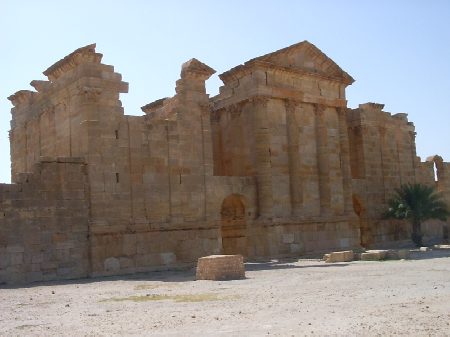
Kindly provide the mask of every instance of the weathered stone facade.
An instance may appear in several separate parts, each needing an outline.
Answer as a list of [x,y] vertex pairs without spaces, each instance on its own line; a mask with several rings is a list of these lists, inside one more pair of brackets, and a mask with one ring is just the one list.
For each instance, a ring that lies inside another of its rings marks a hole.
[[[438,188],[450,199],[450,165],[437,156],[424,163],[416,157],[413,126],[402,113],[393,116],[382,111],[382,105],[367,103],[354,110],[348,109],[344,90],[354,80],[315,46],[306,41],[251,60],[220,75],[224,85],[217,96],[208,98],[204,82],[216,71],[194,58],[183,65],[175,96],[158,100],[143,107],[144,116],[126,116],[118,96],[128,91],[128,85],[112,67],[101,63],[102,55],[91,45],[78,49],[46,70],[47,81],[31,81],[36,91],[21,90],[9,98],[13,104],[10,136],[13,184],[1,184],[0,192],[0,282],[16,282],[119,274],[192,265],[199,257],[215,254],[242,254],[249,257],[300,255],[313,252],[348,249],[407,238],[404,224],[393,225],[380,220],[387,198],[400,183],[417,182],[435,184],[434,165],[438,171]],[[443,223],[433,223],[428,234],[437,240],[443,235]]]

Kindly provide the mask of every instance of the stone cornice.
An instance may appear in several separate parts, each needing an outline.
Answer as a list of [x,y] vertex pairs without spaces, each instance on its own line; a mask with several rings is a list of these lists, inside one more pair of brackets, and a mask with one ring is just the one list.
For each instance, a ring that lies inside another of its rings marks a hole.
[[49,81],[54,81],[63,74],[79,65],[79,64],[88,62],[93,63],[100,63],[103,55],[95,52],[96,44],[92,44],[84,47],[81,47],[57,62],[44,71],[43,74],[48,77]]
[[45,91],[49,89],[51,85],[51,83],[50,81],[34,80],[30,82],[30,85],[35,88],[37,92],[41,92]]
[[371,108],[377,110],[381,110],[383,109],[385,105],[383,104],[371,102],[366,102],[368,103],[360,104],[359,103],[359,108],[364,110],[366,108]]
[[8,100],[10,100],[14,106],[17,106],[24,103],[29,103],[34,98],[38,95],[38,93],[28,90],[22,90],[18,91],[14,94],[8,97]]
[[219,75],[219,78],[226,84],[243,77],[248,74],[257,69],[264,70],[269,70],[288,73],[297,75],[302,76],[307,76],[326,80],[347,85],[353,84],[354,80],[341,77],[332,76],[319,72],[312,71],[308,69],[299,67],[293,68],[286,67],[263,61],[250,61],[242,65],[240,65],[231,69],[230,70]]
[[206,79],[216,72],[214,69],[194,58],[182,64],[182,68],[180,76],[183,78],[188,75],[196,75]]
[[302,103],[311,104],[319,104],[331,107],[338,108],[347,108],[347,101],[342,99],[338,99],[328,100],[322,97],[308,96],[297,97],[293,94],[288,96],[271,91],[271,94],[256,90],[253,92],[249,92],[247,96],[232,96],[224,99],[220,99],[220,94],[210,99],[214,110],[220,109],[232,104],[238,104],[247,101],[253,101],[259,99],[273,99],[290,100],[296,102],[296,104]]
[[170,98],[166,97],[163,97],[165,98],[158,99],[141,107],[141,110],[145,113],[150,113],[156,109],[161,108],[166,100]]
[[[226,84],[240,78],[255,69],[272,70],[298,74],[304,76],[310,76],[329,80],[348,85],[352,84],[354,80],[351,76],[340,68],[334,61],[312,44],[307,41],[303,41],[283,49],[252,59],[225,72],[219,75],[220,79]],[[276,63],[276,58],[289,53],[296,53],[294,52],[307,53],[314,60],[318,59],[321,66],[325,65],[325,70],[307,68],[299,66],[291,66],[287,67]]]

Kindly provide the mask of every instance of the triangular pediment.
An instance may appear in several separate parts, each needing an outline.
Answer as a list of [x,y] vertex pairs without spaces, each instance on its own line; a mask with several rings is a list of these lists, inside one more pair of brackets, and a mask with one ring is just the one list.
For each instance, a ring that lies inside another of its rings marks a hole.
[[303,41],[283,49],[258,57],[246,62],[246,64],[261,62],[289,70],[289,69],[302,71],[323,76],[332,79],[342,81],[343,83],[350,84],[354,82],[353,78],[339,67],[335,62],[314,45],[307,41]]

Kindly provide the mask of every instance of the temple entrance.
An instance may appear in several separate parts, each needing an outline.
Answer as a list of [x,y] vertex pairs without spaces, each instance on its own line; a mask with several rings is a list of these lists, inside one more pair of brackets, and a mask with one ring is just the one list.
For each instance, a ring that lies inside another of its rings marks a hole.
[[247,253],[247,239],[245,213],[245,206],[242,195],[233,194],[224,199],[221,209],[221,225],[222,247],[222,254],[240,254],[246,257]]

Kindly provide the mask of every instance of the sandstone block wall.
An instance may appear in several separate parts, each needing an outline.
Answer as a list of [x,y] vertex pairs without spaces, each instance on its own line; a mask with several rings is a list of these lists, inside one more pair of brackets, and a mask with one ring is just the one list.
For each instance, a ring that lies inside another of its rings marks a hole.
[[[383,214],[387,208],[387,202],[393,195],[396,188],[408,183],[419,183],[436,187],[447,199],[449,188],[446,177],[448,163],[443,163],[442,158],[435,156],[422,163],[416,155],[414,124],[408,121],[406,114],[391,114],[382,110],[385,105],[374,103],[361,104],[358,109],[351,109],[347,110],[348,131],[350,142],[350,159],[352,178],[353,205],[359,219],[361,231],[361,244],[366,247],[385,245],[392,245],[400,241],[409,242],[411,231],[409,223],[405,221],[383,220]],[[425,242],[435,243],[444,240],[446,223],[438,221],[429,221],[423,225],[424,238]],[[435,177],[435,167],[440,174]]]
[[[219,95],[212,98],[206,93],[205,81],[216,71],[194,58],[183,64],[173,97],[163,98],[142,107],[143,116],[125,116],[119,95],[128,91],[128,85],[112,66],[101,63],[102,55],[91,45],[76,50],[44,71],[48,81],[31,81],[36,91],[21,90],[9,98],[13,104],[10,136],[13,185],[1,185],[2,207],[0,211],[1,275],[6,281],[19,280],[26,281],[72,277],[109,275],[179,267],[194,263],[201,256],[223,253],[257,257],[297,255],[320,251],[349,249],[392,240],[403,240],[408,228],[383,222],[380,217],[394,188],[405,182],[419,182],[436,185],[450,202],[449,164],[437,156],[423,163],[416,157],[413,125],[401,114],[392,115],[383,111],[381,104],[367,103],[354,110],[347,110],[345,88],[355,80],[311,43],[306,41],[248,61],[220,75],[223,82]],[[427,226],[430,237],[438,237],[443,225],[434,223]],[[30,229],[36,229],[40,236],[29,236]]]
[[360,247],[358,222],[343,218],[334,220],[325,221],[321,219],[305,221],[296,220],[272,223],[256,222],[248,227],[248,256],[253,258],[260,257],[283,256],[299,256],[306,254],[325,252],[332,250],[355,249]]
[[37,281],[86,277],[89,273],[88,252],[88,246],[89,206],[88,201],[86,167],[81,158],[42,158],[40,162],[33,166],[33,172],[18,174],[15,178],[16,184],[0,184],[0,284],[5,283],[12,284]]

